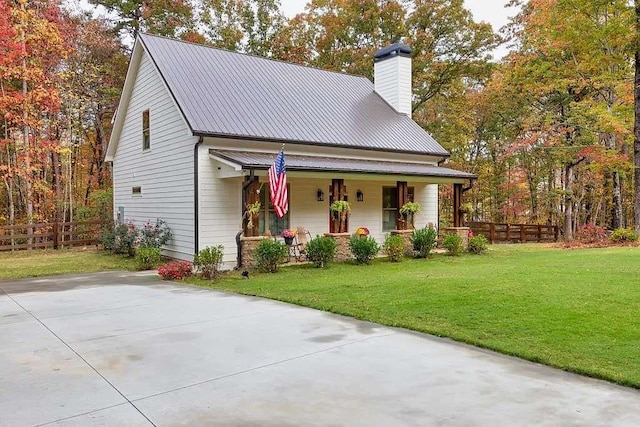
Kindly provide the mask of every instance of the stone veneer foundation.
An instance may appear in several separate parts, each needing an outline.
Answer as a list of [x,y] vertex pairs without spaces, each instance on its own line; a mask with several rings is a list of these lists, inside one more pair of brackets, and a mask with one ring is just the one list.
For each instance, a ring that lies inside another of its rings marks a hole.
[[256,267],[256,263],[254,255],[257,247],[261,241],[269,237],[263,236],[258,236],[256,237],[241,237],[241,245],[242,263],[241,267],[244,269],[251,269]]
[[343,262],[352,259],[351,253],[349,247],[349,242],[351,235],[350,233],[325,233],[324,236],[332,238],[336,243],[337,246],[336,253],[334,260],[336,262]]

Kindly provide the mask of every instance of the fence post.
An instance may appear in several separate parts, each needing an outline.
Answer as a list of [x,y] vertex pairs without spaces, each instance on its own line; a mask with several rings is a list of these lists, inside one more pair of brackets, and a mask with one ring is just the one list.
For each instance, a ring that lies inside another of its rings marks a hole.
[[526,241],[526,232],[524,224],[519,224],[520,230],[520,241],[521,243],[525,243]]
[[559,237],[559,230],[558,226],[554,226],[553,228],[554,234],[554,241],[557,242]]
[[56,220],[53,225],[53,247],[54,249],[58,249],[59,241],[59,234],[58,227],[59,229],[59,224]]
[[539,225],[537,227],[537,240],[539,244],[542,240],[542,227],[543,226]]
[[490,243],[493,244],[496,238],[495,231],[495,224],[496,223],[492,222],[490,224]]

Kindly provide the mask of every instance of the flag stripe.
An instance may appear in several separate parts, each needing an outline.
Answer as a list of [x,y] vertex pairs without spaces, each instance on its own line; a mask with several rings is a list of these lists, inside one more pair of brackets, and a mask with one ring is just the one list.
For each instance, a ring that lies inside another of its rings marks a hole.
[[288,212],[288,197],[285,159],[283,150],[281,150],[276,157],[274,163],[270,168],[268,172],[268,176],[270,189],[270,198],[278,219]]

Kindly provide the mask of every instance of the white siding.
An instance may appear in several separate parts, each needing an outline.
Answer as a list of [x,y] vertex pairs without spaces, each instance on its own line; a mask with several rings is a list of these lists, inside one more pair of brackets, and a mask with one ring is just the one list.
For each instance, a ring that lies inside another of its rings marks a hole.
[[411,58],[397,55],[383,60],[374,64],[374,79],[375,91],[391,105],[397,112],[411,116],[412,109],[412,89]]
[[[194,249],[194,193],[193,148],[198,139],[190,135],[188,127],[147,54],[144,52],[133,88],[132,96],[125,114],[124,123],[113,162],[114,208],[117,213],[119,207],[124,207],[124,217],[140,225],[148,220],[154,221],[157,217],[166,220],[173,233],[173,240],[167,248],[167,254],[181,259],[192,260]],[[143,152],[142,147],[142,111],[150,110],[150,133],[151,149]],[[132,196],[133,186],[141,186],[142,196]]]
[[241,202],[242,178],[220,178],[218,168],[225,167],[209,157],[208,152],[209,146],[203,144],[199,150],[199,226],[200,230],[199,237],[199,249],[209,246],[224,245],[225,255],[223,261],[227,267],[234,268],[236,264],[237,248],[235,238],[236,234],[241,230],[242,210]]

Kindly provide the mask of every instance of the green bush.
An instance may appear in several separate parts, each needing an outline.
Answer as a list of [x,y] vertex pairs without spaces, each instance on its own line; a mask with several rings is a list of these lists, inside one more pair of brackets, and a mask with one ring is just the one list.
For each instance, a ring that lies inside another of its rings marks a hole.
[[357,264],[369,264],[372,259],[376,256],[380,249],[380,247],[372,236],[361,237],[354,235],[350,238],[349,247],[351,252]]
[[475,254],[481,254],[487,251],[488,245],[488,241],[484,235],[480,234],[481,235],[474,236],[469,238],[468,247],[468,252]]
[[618,228],[613,231],[610,237],[611,241],[616,243],[633,242],[638,241],[638,235],[633,229]]
[[388,235],[385,240],[383,247],[383,251],[387,256],[389,261],[393,262],[397,262],[401,261],[404,256],[405,252],[404,241],[403,237],[399,235]]
[[211,247],[206,247],[200,251],[197,255],[195,255],[193,264],[202,277],[208,279],[214,279],[218,275],[224,254],[224,247],[221,245]]
[[100,238],[100,241],[104,249],[110,251],[114,251],[115,241],[115,228],[113,222],[108,222],[102,226]]
[[116,225],[114,235],[113,253],[125,254],[131,257],[135,255],[136,248],[138,241],[140,232],[134,223],[128,221],[124,223]]
[[432,250],[436,247],[437,241],[437,231],[432,227],[426,227],[421,229],[415,229],[410,237],[410,240],[413,245],[414,256],[418,258],[427,258]]
[[285,244],[269,239],[261,241],[256,249],[254,254],[257,264],[258,269],[262,271],[274,273],[276,272],[280,263],[284,262],[288,255],[288,248]]
[[306,244],[305,249],[306,258],[310,261],[314,263],[316,267],[321,268],[333,261],[336,253],[337,247],[335,240],[329,237],[322,237],[318,236],[312,239]]
[[462,237],[456,234],[449,234],[444,237],[443,242],[443,246],[447,251],[449,255],[454,256],[458,256],[462,253],[463,249],[463,242]]
[[165,220],[157,218],[155,224],[153,224],[149,221],[143,225],[143,226],[140,230],[140,245],[143,246],[162,247],[172,240],[172,233]]
[[156,268],[160,264],[162,260],[161,255],[161,249],[159,248],[148,246],[139,246],[135,252],[135,260],[139,270],[147,270]]

